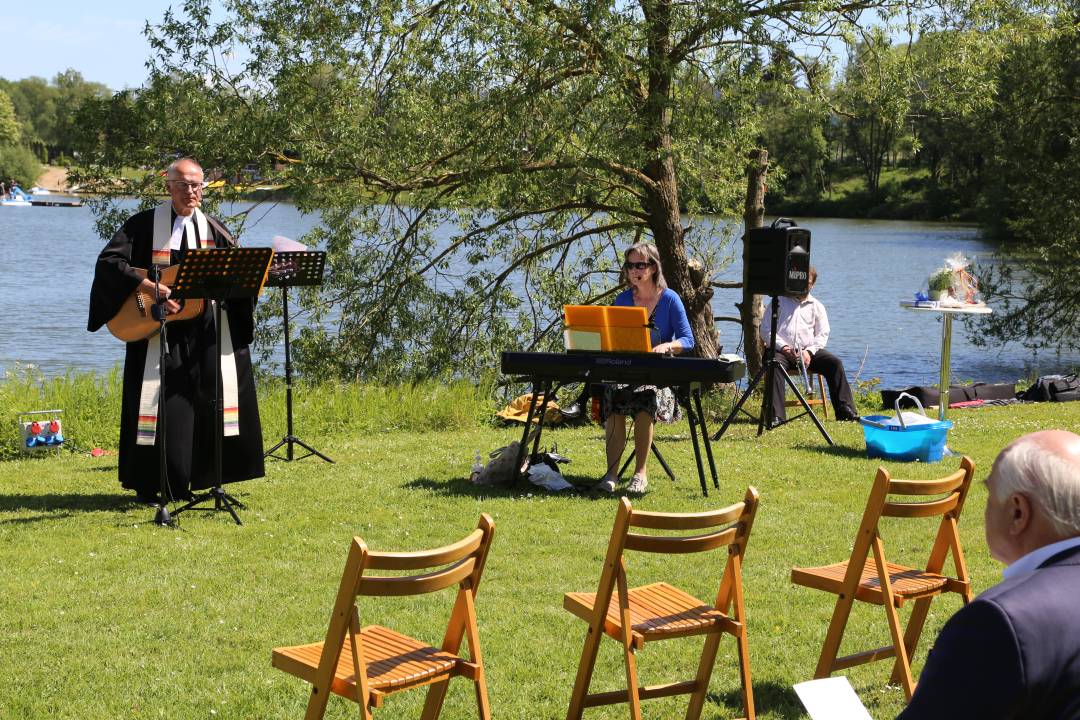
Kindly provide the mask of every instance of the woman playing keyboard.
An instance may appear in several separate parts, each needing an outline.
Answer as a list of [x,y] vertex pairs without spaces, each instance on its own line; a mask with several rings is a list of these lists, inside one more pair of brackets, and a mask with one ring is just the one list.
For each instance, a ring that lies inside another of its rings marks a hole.
[[[647,490],[647,462],[653,439],[653,429],[659,411],[673,412],[675,406],[674,397],[669,389],[660,390],[655,386],[606,385],[604,389],[600,404],[601,422],[605,425],[607,470],[605,476],[594,488],[600,491],[613,493],[619,480],[617,473],[627,438],[626,417],[632,417],[634,425],[635,471],[626,491],[640,495]],[[617,295],[613,305],[645,307],[649,316],[652,351],[657,353],[680,354],[694,348],[694,340],[684,306],[678,294],[667,287],[656,247],[650,243],[637,243],[626,250],[619,282],[629,287]]]

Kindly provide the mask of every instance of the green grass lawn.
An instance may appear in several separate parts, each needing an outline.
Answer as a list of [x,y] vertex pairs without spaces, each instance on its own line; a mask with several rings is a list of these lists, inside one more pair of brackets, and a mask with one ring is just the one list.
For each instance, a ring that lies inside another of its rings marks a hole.
[[[300,718],[308,695],[307,684],[270,667],[271,647],[322,640],[351,536],[362,536],[372,549],[414,550],[454,541],[473,528],[481,511],[493,515],[497,532],[477,605],[494,715],[500,718],[561,718],[565,712],[586,626],[560,607],[565,590],[595,590],[616,506],[614,500],[586,495],[552,496],[523,487],[505,490],[475,489],[467,480],[474,452],[506,444],[521,431],[460,420],[460,429],[381,429],[377,411],[365,413],[364,402],[337,407],[337,421],[326,421],[328,401],[299,401],[297,433],[337,461],[333,466],[313,458],[269,464],[266,478],[229,487],[247,506],[238,527],[224,514],[183,514],[179,531],[155,527],[150,509],[134,504],[116,481],[116,458],[75,454],[0,461],[0,718]],[[866,460],[860,426],[826,422],[837,444],[829,448],[805,419],[757,439],[750,424],[737,423],[715,447],[721,489],[701,498],[685,424],[661,427],[657,442],[679,476],[673,484],[651,463],[651,492],[636,505],[648,510],[697,511],[737,502],[751,483],[763,498],[745,566],[751,661],[759,718],[803,717],[791,685],[811,678],[834,598],[789,584],[790,567],[835,561],[847,557],[878,461]],[[1080,426],[1080,403],[956,411],[949,444],[977,461],[976,483],[960,526],[976,590],[998,582],[1001,568],[987,556],[983,535],[984,479],[999,448],[1027,430]],[[361,622],[383,622],[438,644],[452,594],[361,605]],[[662,558],[631,556],[631,583],[664,577],[704,598],[713,597],[721,558],[704,567],[693,557]],[[572,460],[566,475],[583,485],[602,474],[602,433],[593,426],[552,431],[544,437]],[[643,681],[649,684],[692,677],[699,640],[681,640],[647,647],[638,658]],[[903,705],[902,690],[886,685],[890,667],[886,661],[849,671],[852,685],[875,718],[893,717]],[[724,639],[704,717],[729,718],[739,713],[733,641]],[[843,651],[886,645],[889,636],[881,608],[862,606],[853,613]],[[891,559],[921,564],[933,527],[920,521],[885,536]],[[593,689],[615,689],[624,677],[614,642],[603,643]],[[920,671],[927,647],[960,600],[950,596],[935,603],[914,665]],[[452,683],[443,718],[476,717],[469,683]],[[395,695],[377,718],[419,717],[423,692]],[[954,470],[956,458],[939,464],[890,465],[896,477],[929,478]],[[285,431],[281,399],[264,403],[264,431],[268,446]],[[647,701],[646,718],[682,717],[685,699]],[[355,717],[355,705],[333,697],[327,718]],[[625,718],[624,705],[587,711],[586,718]]]

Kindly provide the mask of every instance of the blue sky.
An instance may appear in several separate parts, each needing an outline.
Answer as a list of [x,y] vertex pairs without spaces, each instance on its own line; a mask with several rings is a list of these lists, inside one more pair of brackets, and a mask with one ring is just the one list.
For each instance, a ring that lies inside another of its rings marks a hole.
[[183,0],[100,0],[93,2],[62,0],[47,2],[18,1],[4,4],[0,21],[0,76],[11,81],[37,75],[51,80],[56,74],[69,68],[77,69],[86,80],[103,83],[113,90],[141,86],[147,75],[145,63],[151,52],[142,31],[148,19],[156,25],[171,5],[178,14]]

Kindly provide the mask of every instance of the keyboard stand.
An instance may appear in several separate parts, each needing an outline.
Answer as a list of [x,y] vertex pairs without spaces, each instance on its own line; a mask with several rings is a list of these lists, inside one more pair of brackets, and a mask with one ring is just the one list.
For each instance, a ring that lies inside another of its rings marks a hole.
[[[673,483],[677,481],[676,477],[670,468],[654,442],[651,445],[651,451]],[[618,477],[621,477],[636,456],[636,450],[632,449],[626,460],[619,471]]]
[[[690,429],[696,464],[703,496],[708,497],[708,492],[700,445],[704,445],[710,469],[714,487],[719,489],[718,478],[710,438],[701,404],[701,383],[692,382],[686,385],[674,386],[676,398],[685,411]],[[543,429],[543,420],[550,399],[554,397],[564,383],[532,377],[532,395],[513,471],[513,484],[520,480],[529,442],[532,441],[531,455],[538,453]],[[653,446],[652,450],[673,481],[675,476]],[[534,433],[532,428],[534,419],[538,419]]]

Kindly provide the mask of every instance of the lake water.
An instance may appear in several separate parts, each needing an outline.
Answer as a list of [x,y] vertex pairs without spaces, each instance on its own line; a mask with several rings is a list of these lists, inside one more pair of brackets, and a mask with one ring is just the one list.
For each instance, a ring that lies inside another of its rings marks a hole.
[[[941,324],[935,315],[901,310],[898,302],[925,285],[929,272],[956,250],[971,258],[991,253],[974,228],[940,223],[822,219],[799,220],[812,234],[811,258],[820,275],[815,294],[827,307],[832,327],[829,348],[844,360],[850,378],[880,378],[885,388],[937,383]],[[107,370],[123,360],[123,346],[103,329],[95,334],[86,332],[87,307],[94,261],[104,243],[94,232],[93,218],[88,208],[0,207],[0,372],[31,363],[49,376],[72,370]],[[1010,382],[1034,374],[1045,374],[1080,365],[1080,356],[1057,357],[1051,350],[1037,357],[1016,343],[989,350],[973,347],[965,337],[964,323],[954,323],[952,358],[953,379]],[[275,234],[299,239],[318,222],[318,217],[301,215],[292,205],[280,204],[256,208],[242,238],[246,246],[267,245]],[[734,315],[738,291],[717,290],[713,308],[718,315]],[[735,324],[720,323],[721,342],[729,352],[739,343]],[[721,279],[740,278],[739,264],[727,269]]]

